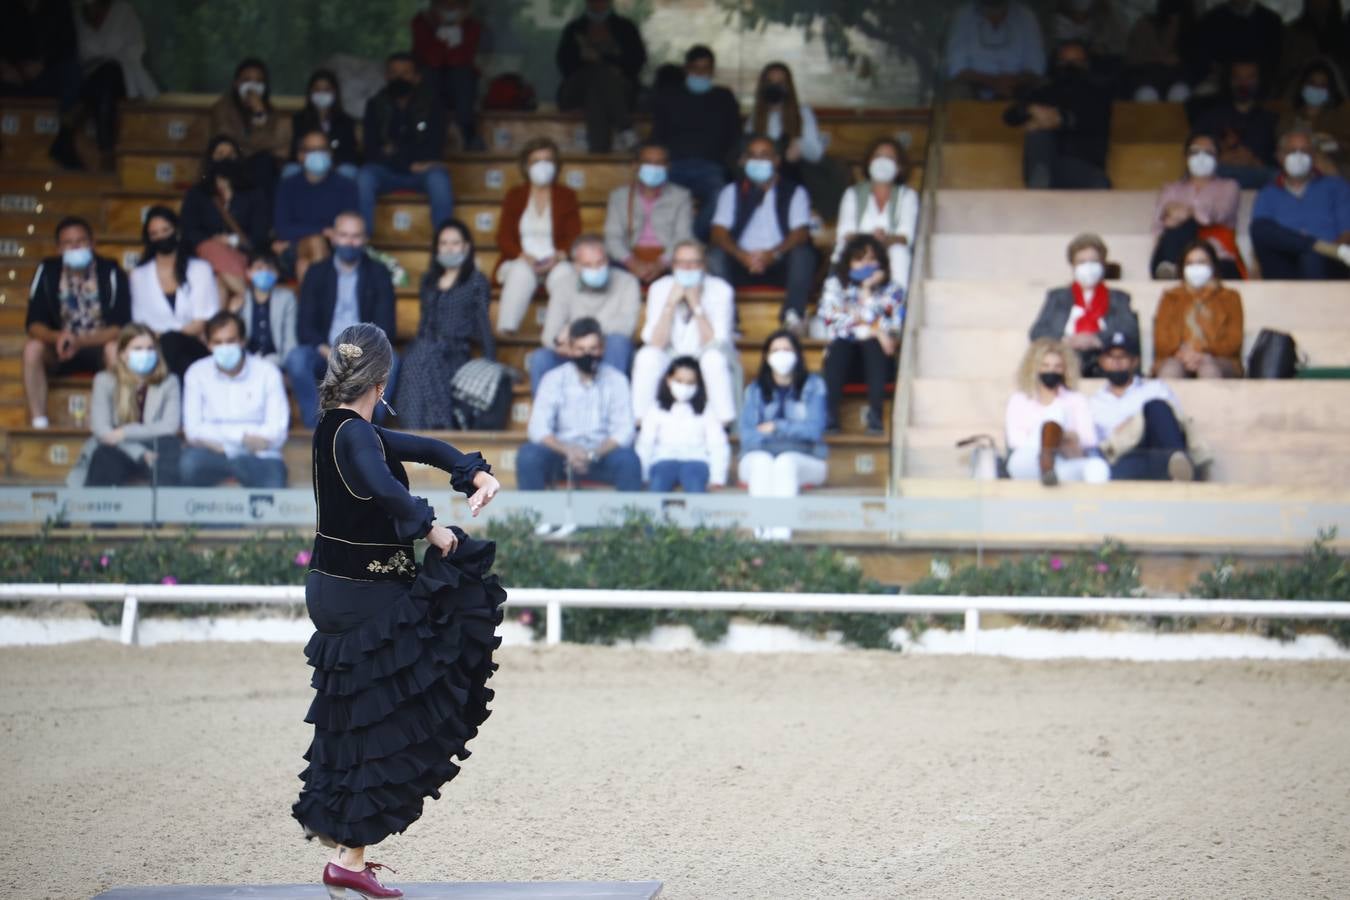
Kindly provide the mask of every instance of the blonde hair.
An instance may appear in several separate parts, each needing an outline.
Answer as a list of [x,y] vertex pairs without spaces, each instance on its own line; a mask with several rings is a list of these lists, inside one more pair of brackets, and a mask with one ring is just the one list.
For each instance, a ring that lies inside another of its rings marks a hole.
[[338,336],[329,353],[327,371],[319,387],[320,411],[332,409],[361,397],[372,387],[386,383],[392,366],[392,347],[384,331],[374,324],[362,323],[345,328]]
[[[141,324],[131,323],[124,326],[118,334],[116,361],[113,371],[116,381],[114,404],[115,419],[118,425],[139,422],[141,414],[137,398],[138,391],[142,383],[149,385],[161,383],[169,374],[159,342],[153,330]],[[157,356],[155,368],[143,378],[129,369],[123,356],[125,350],[133,339],[146,335],[152,340]]]
[[1017,388],[1029,397],[1035,397],[1039,382],[1038,375],[1042,362],[1048,355],[1057,354],[1063,360],[1065,368],[1065,384],[1068,389],[1076,391],[1079,383],[1080,365],[1076,352],[1064,341],[1050,338],[1039,338],[1030,343],[1020,363],[1017,375]]

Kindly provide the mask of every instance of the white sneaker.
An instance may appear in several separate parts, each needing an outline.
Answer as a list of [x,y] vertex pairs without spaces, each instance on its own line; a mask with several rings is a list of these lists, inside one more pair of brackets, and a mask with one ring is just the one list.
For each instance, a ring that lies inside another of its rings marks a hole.
[[547,538],[552,535],[555,527],[548,523],[541,522],[535,527],[534,532],[535,536],[541,538]]
[[31,428],[38,430],[44,430],[49,428],[49,419],[45,416],[39,416],[31,420]]
[[551,539],[556,540],[563,540],[571,536],[578,530],[578,526],[573,523],[566,523],[559,526],[552,534]]

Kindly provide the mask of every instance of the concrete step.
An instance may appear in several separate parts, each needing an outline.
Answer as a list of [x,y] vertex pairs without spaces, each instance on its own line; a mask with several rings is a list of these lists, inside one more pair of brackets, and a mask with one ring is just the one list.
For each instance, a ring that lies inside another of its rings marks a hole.
[[[1066,232],[1034,234],[1006,232],[994,234],[935,233],[930,238],[931,265],[930,276],[937,279],[970,279],[1014,281],[1031,281],[1057,276],[1068,271],[1066,248],[1076,234]],[[1120,263],[1122,279],[1143,280],[1149,277],[1149,264],[1154,242],[1150,234],[1124,232],[1101,235],[1109,248],[1109,261]]]
[[[1151,190],[1063,191],[945,189],[938,192],[934,231],[946,234],[999,234],[1006,231],[1009,223],[1015,223],[1020,234],[1063,234],[1069,224],[1081,232],[1150,234],[1158,193]],[[1239,209],[1238,234],[1247,234],[1256,191],[1243,191]]]

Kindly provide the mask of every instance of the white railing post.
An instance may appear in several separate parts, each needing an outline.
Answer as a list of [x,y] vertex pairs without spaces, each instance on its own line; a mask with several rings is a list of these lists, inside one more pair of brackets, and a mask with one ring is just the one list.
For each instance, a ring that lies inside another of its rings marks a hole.
[[121,622],[120,640],[125,645],[134,645],[138,643],[138,608],[139,602],[137,597],[133,595],[127,595],[124,600]]
[[556,645],[561,643],[563,626],[562,619],[562,603],[558,600],[550,600],[546,606],[546,645]]
[[967,652],[974,653],[977,649],[980,627],[980,608],[967,608],[964,614],[964,631],[967,648]]

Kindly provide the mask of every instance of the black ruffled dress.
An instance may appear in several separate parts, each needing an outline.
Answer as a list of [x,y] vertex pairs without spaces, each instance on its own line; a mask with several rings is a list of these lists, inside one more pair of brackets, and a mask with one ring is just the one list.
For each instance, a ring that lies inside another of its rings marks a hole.
[[413,541],[429,532],[435,515],[426,501],[410,494],[403,461],[423,462],[449,472],[454,489],[471,495],[473,475],[490,469],[479,453],[464,454],[442,441],[380,429],[348,409],[325,411],[314,434],[313,459],[318,528],[306,588],[306,604],[316,631],[305,649],[316,694],[305,721],[314,725],[301,791],[292,811],[307,837],[351,847],[374,845],[420,818],[425,798],[439,799],[441,787],[460,771],[454,760],[470,756],[465,746],[488,715],[493,692],[485,685],[496,667],[492,660],[506,595],[491,570],[496,545],[470,538],[457,529],[458,549],[447,558],[432,546],[419,567],[414,558]]

